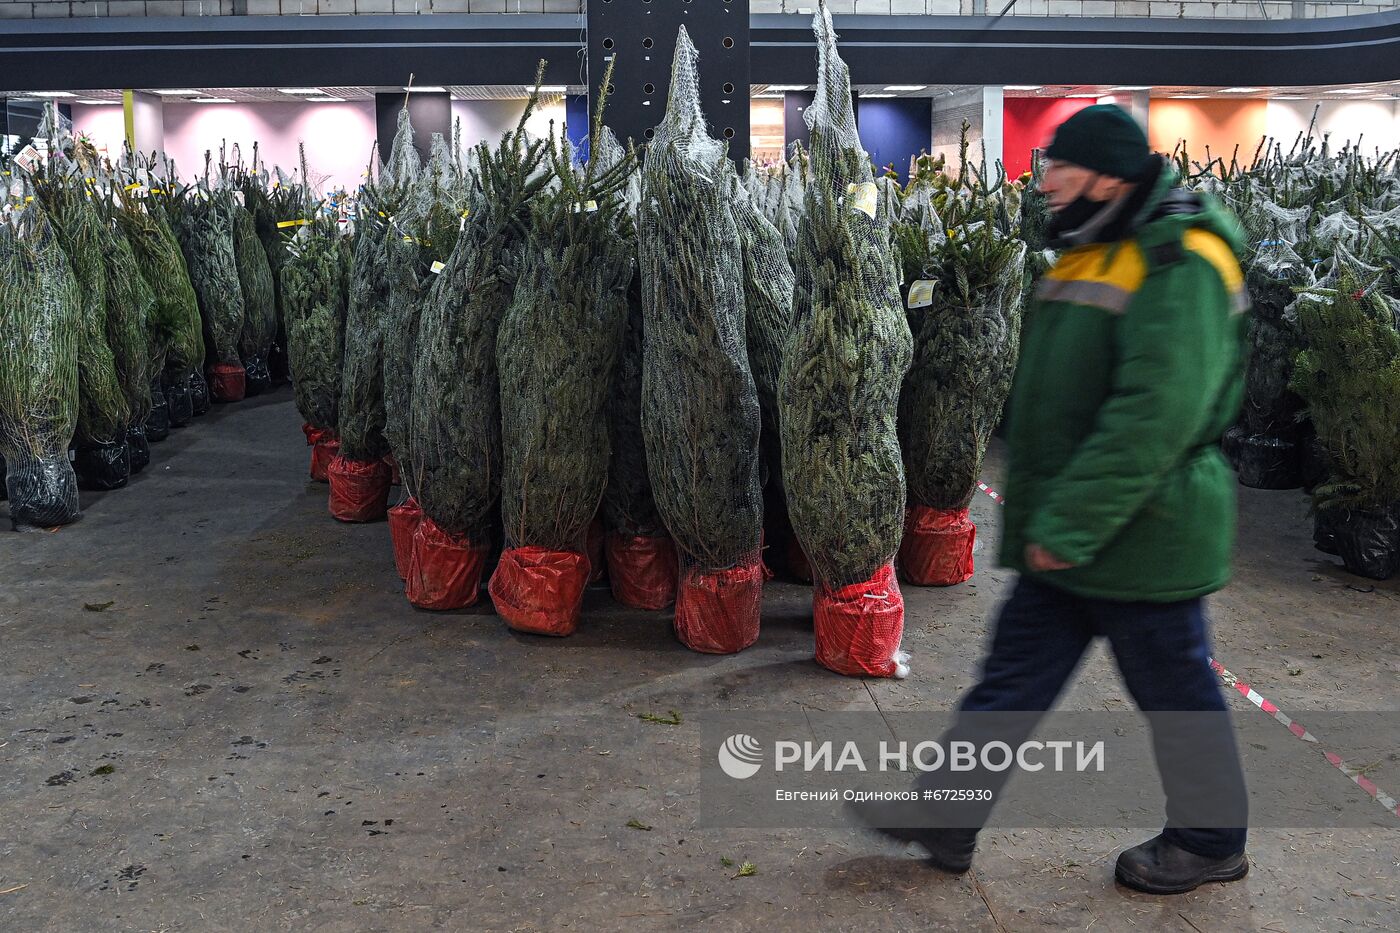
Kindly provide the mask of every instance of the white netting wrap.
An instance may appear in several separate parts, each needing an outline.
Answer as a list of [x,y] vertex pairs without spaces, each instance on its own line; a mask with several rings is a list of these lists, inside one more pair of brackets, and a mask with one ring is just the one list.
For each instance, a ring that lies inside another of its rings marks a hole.
[[817,580],[817,660],[843,673],[897,674],[903,611],[891,563],[900,541],[904,521],[905,482],[895,423],[900,384],[911,363],[911,336],[900,305],[896,264],[889,248],[889,219],[879,211],[879,191],[858,135],[851,106],[849,72],[839,56],[828,10],[823,5],[815,18],[819,76],[815,101],[805,114],[811,133],[812,182],[807,186],[796,246],[793,332],[784,352],[779,393],[784,478],[791,522]]
[[59,526],[73,521],[80,515],[77,481],[67,453],[76,427],[78,404],[78,338],[81,309],[76,280],[46,215],[38,204],[32,203],[17,212],[7,212],[0,222],[0,451],[11,520],[15,528]]
[[[677,602],[677,629],[683,641],[701,651],[735,651],[757,638],[761,572],[758,561],[762,512],[758,473],[760,422],[759,402],[747,354],[740,237],[732,206],[733,171],[721,142],[708,136],[700,108],[696,51],[683,26],[678,34],[667,113],[649,146],[643,169],[639,240],[645,334],[642,413],[648,468],[657,506],[686,568]],[[696,611],[697,602],[714,598],[726,607],[718,612]]]

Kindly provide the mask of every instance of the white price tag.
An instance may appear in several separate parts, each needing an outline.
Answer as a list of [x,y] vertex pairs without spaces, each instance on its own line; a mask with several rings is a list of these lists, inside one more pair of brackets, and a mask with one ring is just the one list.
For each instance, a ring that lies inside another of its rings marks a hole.
[[445,263],[438,261],[434,261],[430,267],[430,272],[434,274],[440,274],[445,267]]
[[908,294],[907,307],[911,310],[927,307],[932,305],[936,281],[928,279],[920,279],[911,283]]
[[26,171],[31,171],[38,166],[41,160],[41,156],[38,150],[32,145],[28,145],[15,156],[13,160],[18,166]]

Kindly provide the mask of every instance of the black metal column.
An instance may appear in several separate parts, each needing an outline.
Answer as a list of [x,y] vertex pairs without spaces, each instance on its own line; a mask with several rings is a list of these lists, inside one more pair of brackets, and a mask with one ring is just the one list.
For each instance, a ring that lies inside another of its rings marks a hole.
[[590,98],[594,98],[609,60],[614,61],[613,86],[604,120],[624,143],[630,138],[640,145],[646,142],[664,115],[669,90],[671,66],[679,27],[684,25],[698,51],[702,108],[714,136],[728,141],[730,157],[738,161],[748,157],[750,149],[750,17],[748,0],[589,0],[587,12],[588,75]]

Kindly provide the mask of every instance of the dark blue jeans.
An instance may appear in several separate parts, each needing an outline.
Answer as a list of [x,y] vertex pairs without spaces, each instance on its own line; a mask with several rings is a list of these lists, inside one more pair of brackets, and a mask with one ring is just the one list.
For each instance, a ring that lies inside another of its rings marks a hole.
[[[963,698],[961,712],[1044,712],[1053,705],[1095,636],[1107,638],[1129,693],[1151,723],[1153,711],[1220,712],[1221,717],[1197,717],[1193,721],[1207,720],[1211,727],[1188,734],[1153,724],[1154,752],[1167,801],[1166,837],[1176,845],[1205,857],[1223,857],[1241,852],[1245,844],[1244,816],[1247,805],[1237,747],[1220,687],[1208,663],[1207,623],[1201,598],[1173,603],[1125,602],[1080,597],[1023,576],[1001,610],[980,682]],[[1205,781],[1216,798],[1232,800],[1231,814],[1241,815],[1240,828],[1193,828],[1178,821],[1190,811],[1190,797],[1201,792]],[[1015,718],[1028,731],[1039,717]],[[948,738],[957,738],[968,729],[955,724]]]

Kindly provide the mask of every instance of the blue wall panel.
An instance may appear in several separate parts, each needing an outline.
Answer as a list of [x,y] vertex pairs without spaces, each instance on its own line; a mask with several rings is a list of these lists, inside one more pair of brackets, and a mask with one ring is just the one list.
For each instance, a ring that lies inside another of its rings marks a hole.
[[881,99],[864,98],[861,102],[857,117],[858,127],[863,144],[876,166],[882,169],[891,162],[902,183],[906,181],[911,158],[928,149],[931,142],[932,120],[932,102],[930,98],[901,98]]

